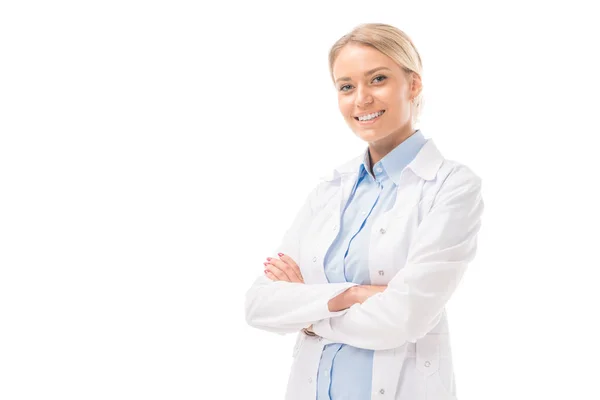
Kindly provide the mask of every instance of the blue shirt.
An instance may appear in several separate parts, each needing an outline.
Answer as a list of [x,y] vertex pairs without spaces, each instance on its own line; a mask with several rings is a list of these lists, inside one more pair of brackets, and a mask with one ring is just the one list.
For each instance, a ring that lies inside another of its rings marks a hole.
[[[338,235],[327,252],[324,261],[325,275],[330,283],[349,282],[365,285],[370,285],[368,262],[369,236],[372,222],[376,216],[390,209],[394,204],[400,175],[405,166],[410,163],[427,140],[423,136],[420,130],[416,130],[413,134],[375,164],[373,170],[374,176],[368,171],[369,163],[369,150],[365,151],[364,159],[359,168],[357,180],[342,213]],[[371,398],[372,372],[374,351],[339,343],[332,343],[325,346],[322,353],[317,376],[317,400],[367,400]]]

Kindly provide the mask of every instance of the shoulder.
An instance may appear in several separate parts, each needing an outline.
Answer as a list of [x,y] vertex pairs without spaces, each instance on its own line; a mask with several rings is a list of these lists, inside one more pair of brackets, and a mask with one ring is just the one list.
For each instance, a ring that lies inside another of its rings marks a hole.
[[447,185],[455,185],[459,184],[468,185],[480,186],[482,182],[482,179],[473,169],[466,165],[455,160],[445,159],[442,164],[438,172],[436,179],[442,186]]
[[435,186],[433,200],[433,204],[466,204],[474,201],[477,202],[481,201],[482,178],[470,167],[457,161],[445,159],[439,170],[434,183]]

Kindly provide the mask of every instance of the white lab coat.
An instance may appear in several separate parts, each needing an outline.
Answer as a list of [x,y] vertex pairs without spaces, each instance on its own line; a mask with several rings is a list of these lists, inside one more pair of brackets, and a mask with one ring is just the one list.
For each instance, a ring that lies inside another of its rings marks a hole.
[[[300,267],[305,284],[269,280],[264,276],[258,277],[246,294],[245,312],[248,324],[259,329],[282,334],[297,333],[285,400],[314,400],[316,396],[316,376],[323,346],[335,342],[374,350],[371,400],[456,400],[452,359],[445,307],[476,251],[478,233],[484,206],[481,193],[481,179],[465,165],[444,158],[432,140],[428,140],[411,163],[402,171],[395,204],[390,210],[373,220],[368,261],[371,285],[388,285],[386,290],[371,297],[363,303],[338,312],[328,311],[328,300],[355,284],[350,282],[329,284],[325,275],[323,263],[325,254],[338,232],[341,212],[355,182],[363,154],[335,169],[312,190],[274,254],[281,252],[290,255]],[[308,336],[300,330],[311,325],[318,336]]]

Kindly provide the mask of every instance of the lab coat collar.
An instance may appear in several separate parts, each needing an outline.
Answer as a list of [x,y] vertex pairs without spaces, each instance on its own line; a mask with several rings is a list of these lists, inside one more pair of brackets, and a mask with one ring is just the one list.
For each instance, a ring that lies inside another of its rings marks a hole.
[[[412,170],[416,175],[425,180],[431,180],[435,179],[436,175],[444,160],[443,156],[435,144],[433,139],[429,138],[419,151],[412,161],[405,167]],[[363,151],[361,154],[342,164],[335,168],[328,174],[321,177],[321,180],[328,181],[333,181],[342,176],[353,174],[358,174],[359,168],[364,159],[365,152]]]

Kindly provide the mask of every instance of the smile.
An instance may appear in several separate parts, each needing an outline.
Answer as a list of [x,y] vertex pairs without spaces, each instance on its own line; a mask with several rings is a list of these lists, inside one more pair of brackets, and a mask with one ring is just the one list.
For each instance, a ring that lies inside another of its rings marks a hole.
[[377,112],[365,115],[358,117],[354,117],[355,120],[362,124],[368,124],[373,122],[379,119],[380,116],[384,114],[385,110],[382,110]]

